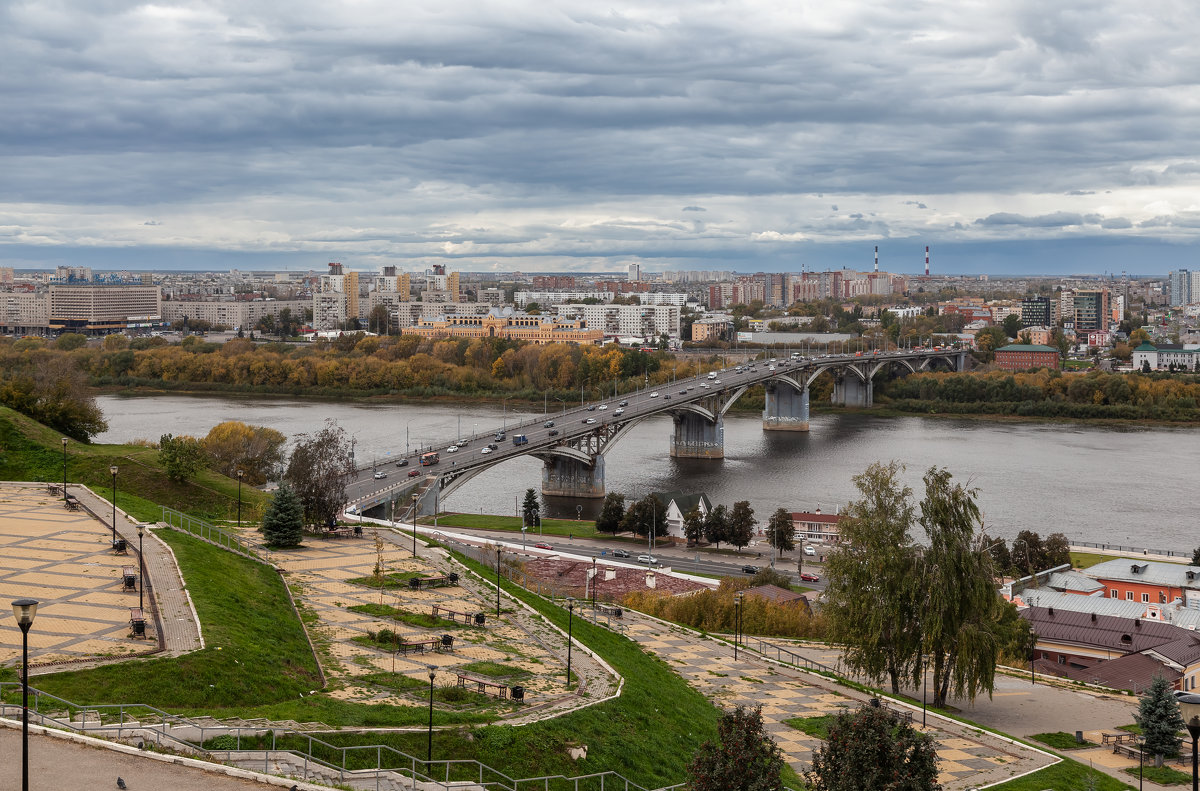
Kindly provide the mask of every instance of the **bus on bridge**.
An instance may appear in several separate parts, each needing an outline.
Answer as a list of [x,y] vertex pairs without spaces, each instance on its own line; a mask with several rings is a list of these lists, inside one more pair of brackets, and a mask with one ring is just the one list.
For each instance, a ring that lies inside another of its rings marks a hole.
[[433,452],[429,452],[421,455],[420,460],[421,466],[429,466],[436,465],[440,459],[439,453],[435,451]]

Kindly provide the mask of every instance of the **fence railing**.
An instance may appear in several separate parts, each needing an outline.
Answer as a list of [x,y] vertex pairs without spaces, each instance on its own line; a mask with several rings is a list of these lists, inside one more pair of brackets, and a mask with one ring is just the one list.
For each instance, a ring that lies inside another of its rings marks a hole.
[[1072,540],[1070,546],[1098,549],[1111,552],[1124,552],[1145,555],[1157,555],[1170,557],[1191,558],[1193,554],[1192,550],[1176,550],[1147,548],[1108,543],[1089,542]]
[[[199,755],[208,759],[271,773],[285,764],[288,775],[299,773],[302,780],[314,779],[342,783],[374,780],[377,790],[384,781],[405,778],[423,784],[426,789],[461,791],[467,782],[487,791],[672,791],[683,787],[685,783],[647,788],[611,770],[579,776],[551,775],[518,779],[472,759],[425,760],[386,745],[337,746],[311,733],[282,728],[205,723],[169,713],[148,704],[80,705],[31,686],[29,716],[35,724],[83,733],[152,742],[157,746]],[[20,682],[0,682],[0,716],[20,718]]]
[[802,667],[809,670],[824,672],[837,675],[836,669],[815,661],[775,644],[767,642],[757,637],[742,635],[740,640],[744,646],[765,656],[773,658],[777,661],[784,662]]
[[185,532],[233,552],[264,563],[269,562],[269,552],[264,545],[250,541],[240,536],[217,527],[205,521],[167,507],[162,506],[162,522],[173,529]]

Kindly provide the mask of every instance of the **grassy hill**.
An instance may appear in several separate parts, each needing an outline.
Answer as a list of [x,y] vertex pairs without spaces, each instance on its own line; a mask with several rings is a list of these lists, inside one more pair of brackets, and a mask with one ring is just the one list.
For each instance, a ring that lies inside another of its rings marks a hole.
[[[208,470],[200,470],[193,480],[177,483],[168,479],[158,459],[158,450],[138,445],[85,444],[69,439],[66,457],[66,476],[69,483],[83,483],[106,498],[111,496],[112,484],[111,465],[117,465],[117,505],[129,514],[143,521],[155,521],[161,518],[161,504],[206,519],[235,519],[237,512],[238,482]],[[7,407],[0,407],[0,479],[57,482],[63,481],[64,458],[61,434]],[[260,512],[269,498],[252,487],[242,486],[243,518]]]

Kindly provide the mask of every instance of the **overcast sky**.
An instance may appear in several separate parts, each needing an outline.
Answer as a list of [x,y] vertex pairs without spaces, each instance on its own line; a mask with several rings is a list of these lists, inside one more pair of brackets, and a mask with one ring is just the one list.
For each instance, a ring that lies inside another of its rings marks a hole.
[[312,2],[308,0],[139,4],[113,0],[0,2],[0,263],[29,267],[70,263],[101,268],[319,268],[334,259],[361,270],[392,263],[413,271],[441,261],[461,270],[622,270],[635,259],[646,269],[797,270],[870,265],[875,244],[886,270],[918,272],[930,244],[935,272],[1157,272],[1200,264],[1200,15],[1193,0],[884,1],[704,2]]

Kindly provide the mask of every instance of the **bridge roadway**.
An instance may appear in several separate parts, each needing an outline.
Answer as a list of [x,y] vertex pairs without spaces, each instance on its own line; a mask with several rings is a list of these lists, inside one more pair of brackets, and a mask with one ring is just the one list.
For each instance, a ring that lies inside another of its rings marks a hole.
[[[578,465],[601,465],[604,448],[646,417],[673,412],[679,424],[681,416],[717,427],[718,439],[709,445],[719,445],[720,420],[724,413],[750,386],[774,383],[803,396],[803,415],[790,417],[799,431],[808,429],[808,385],[825,370],[833,370],[836,379],[834,402],[870,407],[872,400],[871,378],[886,365],[897,364],[911,372],[926,370],[939,359],[956,371],[965,366],[966,350],[946,348],[922,348],[897,351],[782,358],[773,365],[764,359],[717,371],[715,380],[704,374],[574,407],[504,426],[505,440],[494,439],[500,429],[415,450],[406,455],[392,455],[387,465],[361,468],[347,487],[349,511],[367,510],[385,506],[379,517],[390,518],[386,505],[393,501],[395,517],[407,516],[413,493],[418,494],[421,513],[431,513],[441,496],[478,473],[517,456],[535,455],[550,464],[556,458]],[[436,449],[441,459],[435,466],[420,467],[420,454]],[[673,443],[672,454],[697,458],[722,458],[723,452],[708,454],[677,453]],[[602,468],[599,475],[601,493],[572,493],[584,497],[602,497]],[[528,441],[520,445],[513,444],[516,435],[523,435]],[[482,450],[490,444],[497,446],[486,454]],[[375,478],[376,471],[385,474],[387,478]],[[454,444],[460,448],[454,452],[447,450]]]

